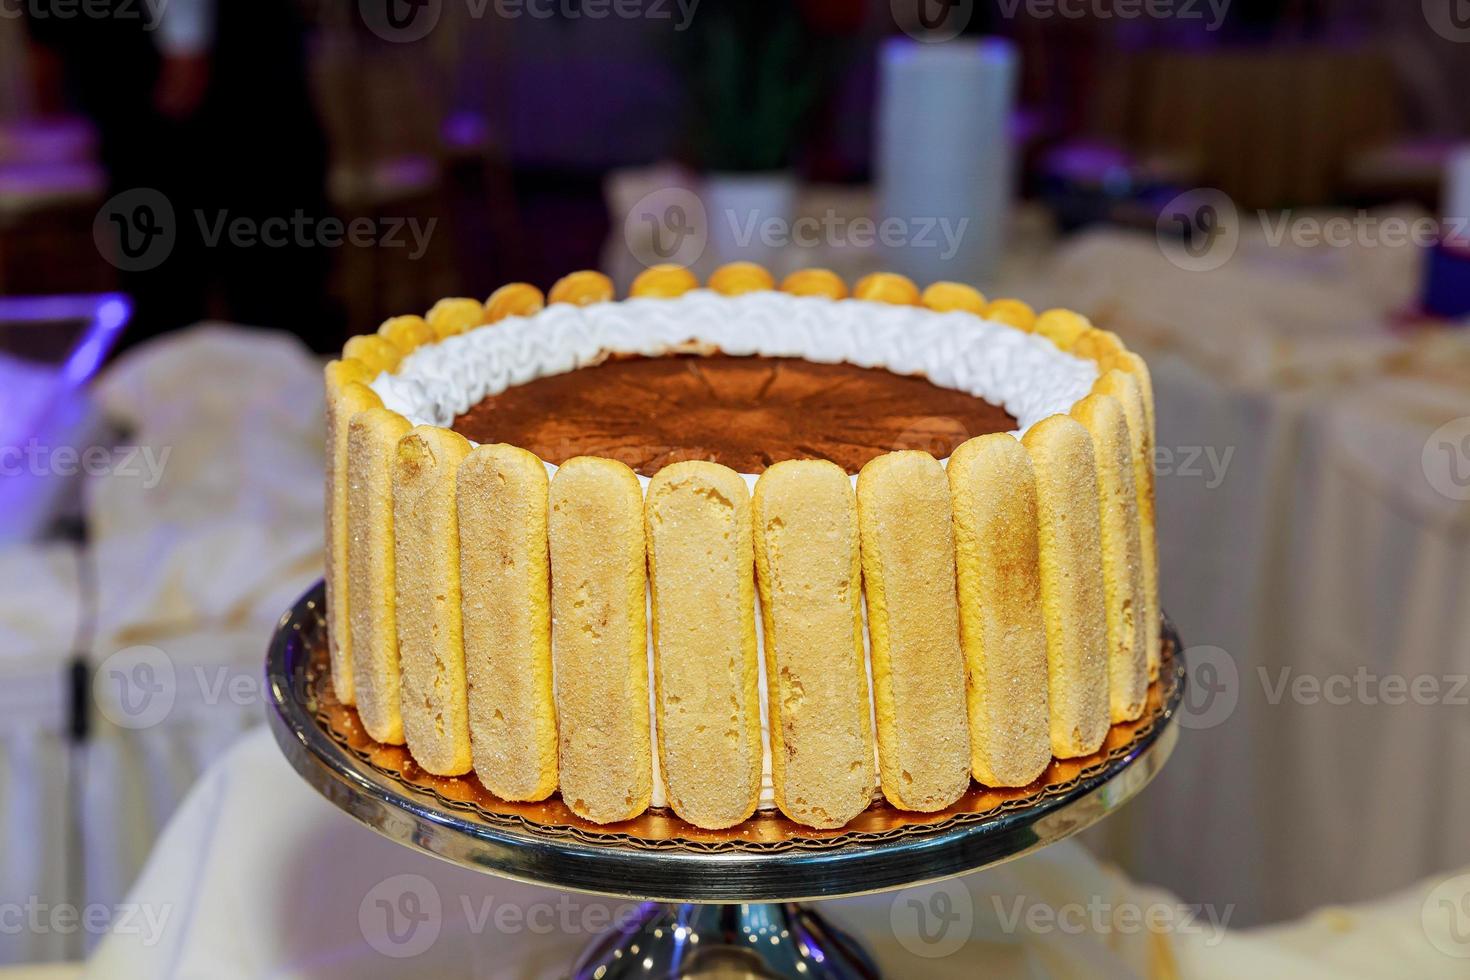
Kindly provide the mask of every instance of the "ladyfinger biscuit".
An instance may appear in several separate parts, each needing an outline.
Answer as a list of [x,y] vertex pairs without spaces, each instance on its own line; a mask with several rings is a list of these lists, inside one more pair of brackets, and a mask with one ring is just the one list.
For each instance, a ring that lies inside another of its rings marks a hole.
[[582,306],[611,301],[616,293],[611,279],[604,274],[595,270],[582,270],[565,275],[551,287],[546,298],[548,304],[565,303]]
[[745,261],[734,261],[721,266],[712,273],[708,281],[708,288],[723,295],[732,296],[754,291],[772,290],[775,286],[774,279],[769,271],[756,263]]
[[782,291],[795,295],[806,296],[823,296],[836,301],[848,297],[848,287],[842,278],[830,270],[822,268],[804,268],[793,272],[786,276],[780,287]]
[[1037,319],[1035,325],[1035,332],[1051,340],[1060,349],[1064,351],[1072,350],[1082,335],[1093,328],[1086,318],[1072,311],[1061,309],[1051,309],[1041,314]]
[[559,722],[559,766],[562,798],[577,815],[597,823],[614,823],[640,815],[651,803],[652,786],[645,591],[646,573],[642,494],[635,474],[621,462],[577,456],[562,465],[551,482],[549,525],[556,708]]
[[504,285],[495,290],[486,300],[483,306],[483,319],[485,323],[493,323],[510,316],[528,317],[545,307],[545,298],[539,289],[529,284],[517,282]]
[[343,347],[343,361],[360,361],[375,374],[395,371],[400,364],[403,354],[399,348],[386,339],[376,334],[365,334],[351,337]]
[[1138,385],[1145,409],[1146,431],[1151,447],[1156,437],[1157,426],[1154,395],[1150,372],[1145,361],[1136,353],[1124,350],[1117,355],[1114,366],[1131,375]]
[[896,305],[918,305],[920,301],[920,292],[916,284],[907,277],[894,273],[877,272],[863,277],[854,285],[852,294],[855,299],[888,303]]
[[967,669],[972,770],[977,781],[992,787],[1028,786],[1044,772],[1052,757],[1049,715],[1047,641],[1041,594],[1036,481],[1030,457],[1015,437],[998,432],[969,440],[954,451],[947,470],[954,514],[961,635]]
[[1090,432],[1097,465],[1109,666],[1110,716],[1114,723],[1139,719],[1147,699],[1148,676],[1141,552],[1135,479],[1129,429],[1121,404],[1109,395],[1091,394],[1074,405],[1070,414]]
[[457,484],[464,645],[469,689],[469,719],[475,771],[486,788],[503,800],[536,801],[547,798],[557,787],[557,728],[552,675],[549,560],[547,538],[548,480],[543,462],[532,453],[507,444],[477,446],[460,465]]
[[931,812],[948,807],[964,793],[970,782],[970,740],[966,710],[965,666],[960,644],[951,500],[944,469],[928,452],[904,451],[877,457],[863,467],[857,485],[863,576],[868,612],[881,784],[886,799],[898,809]]
[[360,383],[350,381],[339,386],[333,384],[331,365],[328,365],[326,399],[326,444],[329,455],[325,476],[327,545],[325,551],[325,579],[330,657],[334,690],[342,704],[353,705],[355,696],[349,612],[348,567],[349,523],[347,513],[348,473],[348,423],[356,413],[381,406],[381,401],[371,389]]
[[386,408],[372,408],[354,415],[348,424],[347,457],[347,520],[353,531],[347,550],[347,590],[356,709],[367,733],[378,742],[397,745],[404,742],[400,697],[401,677],[396,620],[393,509],[393,475],[398,443],[412,429],[408,420]]
[[462,297],[441,299],[426,313],[426,320],[438,339],[443,339],[468,331],[486,321],[486,311],[484,305],[473,299]]
[[776,805],[793,821],[818,828],[840,828],[870,805],[874,785],[874,747],[862,635],[858,520],[853,489],[846,473],[833,463],[820,460],[782,461],[767,469],[757,483],[753,501],[756,566],[763,620],[773,778]]
[[1098,364],[1100,373],[1115,365],[1115,361],[1127,352],[1120,338],[1113,332],[1096,328],[1091,328],[1081,333],[1073,342],[1071,350],[1078,357],[1093,360]]
[[1018,329],[1029,332],[1034,329],[1036,314],[1030,305],[1021,300],[1013,298],[1001,298],[990,302],[986,308],[985,317],[992,321],[1003,323]]
[[754,604],[753,549],[749,492],[743,479],[731,469],[710,462],[688,461],[665,466],[650,481],[645,508],[649,576],[652,590],[655,687],[660,768],[669,804],[681,818],[699,827],[718,830],[738,823],[752,815],[759,801],[763,763],[758,684],[759,674]]
[[324,369],[325,388],[329,397],[335,396],[347,384],[354,381],[369,386],[379,373],[369,368],[364,362],[355,359],[347,358],[328,362]]
[[687,268],[676,264],[658,264],[645,269],[635,277],[630,287],[629,296],[636,298],[675,298],[699,287],[698,278]]
[[1154,450],[1154,434],[1147,421],[1146,403],[1135,375],[1115,369],[1105,373],[1094,386],[1094,392],[1116,398],[1122,407],[1129,429],[1138,515],[1143,603],[1141,618],[1146,644],[1149,680],[1157,679],[1161,666],[1161,622],[1156,524],[1153,456]]
[[925,288],[921,296],[921,301],[924,306],[937,312],[963,311],[979,316],[983,316],[988,302],[984,295],[972,287],[958,283],[938,280]]
[[472,767],[462,626],[458,523],[456,501],[457,469],[471,447],[463,437],[447,429],[421,425],[414,428],[398,442],[393,475],[396,609],[401,673],[401,707],[406,742],[417,765],[433,775],[463,775]]
[[1107,631],[1096,464],[1091,438],[1085,427],[1066,415],[1055,415],[1035,424],[1022,440],[1031,457],[1037,484],[1040,571],[1048,650],[1049,700],[1053,754],[1061,759],[1089,755],[1100,747],[1109,727],[1108,658]]
[[421,316],[399,316],[387,320],[379,327],[378,335],[389,341],[405,356],[411,354],[423,345],[434,342],[437,338],[433,330]]

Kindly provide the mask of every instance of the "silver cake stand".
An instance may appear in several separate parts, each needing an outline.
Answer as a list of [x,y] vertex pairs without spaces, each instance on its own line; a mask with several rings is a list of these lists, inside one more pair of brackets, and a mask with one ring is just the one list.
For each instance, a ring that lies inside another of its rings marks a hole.
[[842,832],[811,832],[774,815],[758,816],[751,826],[720,834],[694,829],[663,812],[604,829],[580,822],[555,799],[542,806],[496,801],[471,777],[445,781],[417,772],[402,751],[374,744],[355,726],[355,714],[334,702],[326,676],[324,590],[319,583],[282,618],[270,647],[267,669],[273,734],[290,763],[322,795],[357,820],[395,841],[461,866],[536,884],[641,901],[637,915],[590,945],[571,971],[576,979],[717,977],[866,978],[881,975],[857,941],[828,924],[806,901],[878,892],[944,879],[996,865],[1069,837],[1114,812],[1141,790],[1162,767],[1177,740],[1176,714],[1184,691],[1184,666],[1176,633],[1165,626],[1166,661],[1143,721],[1114,727],[1102,752],[1088,759],[1054,766],[1035,787],[1006,793],[976,787],[961,803],[939,815],[902,814],[878,803]]

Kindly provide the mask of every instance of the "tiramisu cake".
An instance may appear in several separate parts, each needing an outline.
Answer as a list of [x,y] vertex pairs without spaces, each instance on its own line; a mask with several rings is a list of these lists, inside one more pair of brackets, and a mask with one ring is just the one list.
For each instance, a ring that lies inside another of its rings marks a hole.
[[1111,724],[1139,718],[1160,657],[1152,476],[1153,406],[1147,367],[1113,335],[1064,310],[1044,313],[949,282],[923,289],[897,274],[870,275],[851,289],[830,271],[802,270],[777,286],[761,267],[740,263],[721,268],[703,288],[686,269],[657,266],[641,274],[623,301],[599,272],[572,273],[544,295],[525,283],[501,287],[485,302],[456,298],[352,340],[328,369],[327,589],[333,687],[375,740],[406,746],[419,767],[438,776],[474,774],[493,795],[517,802],[558,794],[584,820],[610,825],[662,806],[699,828],[732,828],[767,806],[810,828],[840,828],[881,797],[900,810],[934,812],[952,805],[975,781],[1000,788],[1031,785],[1052,760],[1097,752]]

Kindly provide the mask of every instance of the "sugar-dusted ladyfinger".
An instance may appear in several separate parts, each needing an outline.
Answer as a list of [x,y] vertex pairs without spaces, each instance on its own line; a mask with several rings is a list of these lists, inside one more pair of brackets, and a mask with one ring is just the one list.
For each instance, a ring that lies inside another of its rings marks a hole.
[[472,765],[462,624],[458,525],[456,499],[457,469],[471,447],[461,435],[442,428],[418,425],[399,441],[393,474],[396,612],[402,680],[401,705],[406,742],[416,763],[431,775],[465,775]]
[[599,824],[632,819],[649,807],[653,793],[647,657],[645,537],[641,488],[633,471],[619,461],[577,456],[562,465],[551,482],[549,524],[556,707],[558,712],[560,785],[563,799],[577,815]]
[[1145,411],[1146,430],[1149,436],[1151,446],[1156,437],[1157,425],[1154,393],[1149,369],[1143,358],[1134,352],[1123,350],[1116,357],[1112,365],[1130,374],[1138,384]]
[[548,480],[543,462],[527,450],[502,444],[475,447],[460,466],[457,483],[464,646],[469,690],[469,720],[475,772],[488,790],[506,801],[538,801],[550,796],[557,786],[557,732],[551,654],[550,582],[547,536]]
[[898,809],[931,812],[948,807],[964,793],[970,783],[970,740],[966,709],[965,663],[961,652],[951,500],[944,469],[928,452],[904,451],[878,456],[862,468],[857,486],[863,579],[867,602],[881,785],[886,799]]
[[393,479],[398,443],[412,428],[407,419],[385,408],[372,408],[354,415],[348,424],[347,467],[347,521],[354,531],[347,548],[347,590],[356,706],[365,731],[378,742],[397,745],[405,742],[400,703],[401,672],[396,621]]
[[1093,393],[1075,404],[1070,414],[1091,434],[1097,466],[1105,600],[1106,604],[1109,668],[1110,716],[1114,723],[1140,718],[1147,700],[1148,676],[1141,552],[1133,455],[1126,416],[1118,400],[1108,395]]
[[759,672],[754,603],[754,565],[749,492],[743,479],[731,469],[711,462],[685,461],[662,468],[650,481],[645,508],[649,575],[652,591],[655,690],[660,767],[669,805],[683,819],[701,828],[727,828],[751,816],[760,800],[763,750],[758,684]]
[[1029,454],[1013,436],[998,432],[970,440],[954,450],[947,471],[954,513],[961,634],[967,667],[972,769],[977,780],[990,787],[1028,786],[1044,772],[1052,757],[1049,717],[1047,637],[1042,605],[1036,482]]
[[342,703],[350,705],[355,702],[354,665],[351,640],[350,599],[347,583],[348,575],[348,422],[359,412],[382,406],[381,400],[371,389],[357,381],[336,381],[333,365],[346,362],[333,362],[327,367],[325,407],[326,444],[328,456],[325,477],[325,512],[326,520],[325,579],[331,671],[335,693]]
[[1055,415],[1036,423],[1024,436],[1023,443],[1031,457],[1037,485],[1040,571],[1048,650],[1050,724],[1053,754],[1062,759],[1089,755],[1100,747],[1109,729],[1109,697],[1107,631],[1096,463],[1091,438],[1085,427],[1067,415]]
[[1140,618],[1145,637],[1149,679],[1157,679],[1161,664],[1161,622],[1155,504],[1155,472],[1152,464],[1155,438],[1149,421],[1148,408],[1136,375],[1119,369],[1105,372],[1094,386],[1094,392],[1114,397],[1122,407],[1129,429],[1138,515],[1143,606]]
[[870,804],[874,786],[874,747],[861,624],[859,535],[855,496],[847,473],[827,460],[782,461],[767,469],[757,484],[753,501],[756,566],[763,618],[774,792],[778,808],[795,822],[819,828],[840,828]]

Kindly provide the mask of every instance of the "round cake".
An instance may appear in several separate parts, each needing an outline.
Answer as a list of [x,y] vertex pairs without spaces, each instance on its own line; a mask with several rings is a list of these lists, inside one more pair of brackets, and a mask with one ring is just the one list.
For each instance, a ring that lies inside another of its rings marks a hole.
[[647,269],[621,302],[601,273],[572,273],[544,295],[526,283],[502,287],[487,300],[445,299],[424,317],[398,317],[350,343],[327,368],[327,585],[332,685],[377,742],[403,745],[428,774],[474,777],[501,799],[534,802],[559,792],[573,813],[597,824],[617,824],[658,806],[703,829],[732,828],[768,806],[811,828],[840,828],[880,797],[903,811],[941,812],[977,781],[993,787],[1027,787],[1057,758],[1095,753],[1113,724],[1139,718],[1160,659],[1152,474],[1153,406],[1147,367],[1114,336],[1065,310],[1043,312],[948,282],[920,289],[900,275],[874,274],[849,289],[831,272],[804,269],[777,287],[762,268],[741,262],[720,268],[703,289],[685,268]]

